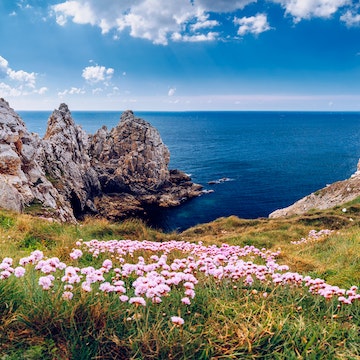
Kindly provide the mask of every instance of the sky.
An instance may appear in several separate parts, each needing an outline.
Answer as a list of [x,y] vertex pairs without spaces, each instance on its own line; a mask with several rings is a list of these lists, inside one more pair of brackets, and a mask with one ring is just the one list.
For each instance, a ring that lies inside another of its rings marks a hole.
[[73,110],[120,110],[131,109],[135,111],[248,110],[360,111],[360,4],[358,0],[67,0],[0,0],[0,96],[6,99],[15,110],[52,110],[64,102]]

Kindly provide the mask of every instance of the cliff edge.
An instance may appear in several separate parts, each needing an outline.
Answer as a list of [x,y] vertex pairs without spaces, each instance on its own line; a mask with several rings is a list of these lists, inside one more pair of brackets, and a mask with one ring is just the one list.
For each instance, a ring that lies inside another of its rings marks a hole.
[[20,212],[34,204],[41,205],[40,214],[64,221],[75,221],[86,214],[97,214],[115,220],[144,213],[149,206],[169,207],[178,205],[190,198],[198,196],[202,193],[202,186],[193,183],[187,175],[178,170],[169,170],[170,152],[164,144],[157,130],[144,120],[136,117],[130,109],[123,113],[117,126],[110,130],[103,126],[93,135],[87,134],[80,126],[76,125],[66,104],[61,104],[48,119],[47,129],[43,139],[36,134],[28,132],[23,121],[4,99],[0,99],[0,207]]
[[285,208],[276,210],[269,215],[269,218],[277,218],[303,214],[313,209],[324,210],[351,201],[360,196],[360,160],[357,166],[357,171],[348,179],[336,182],[321,189],[299,200],[293,204]]

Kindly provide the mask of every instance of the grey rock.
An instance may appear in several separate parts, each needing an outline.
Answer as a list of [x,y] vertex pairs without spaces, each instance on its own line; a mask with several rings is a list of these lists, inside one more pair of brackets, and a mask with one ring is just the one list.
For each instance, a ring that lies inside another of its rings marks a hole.
[[22,212],[24,207],[21,195],[20,194],[16,189],[15,187],[10,184],[6,183],[6,178],[1,175],[0,176],[0,207],[17,212]]
[[2,187],[1,186],[0,207],[21,212],[20,211],[35,202],[40,202],[43,206],[45,211],[50,211],[52,215],[62,221],[75,221],[72,209],[65,203],[63,198],[54,186],[48,181],[42,168],[38,161],[38,151],[42,149],[40,140],[38,136],[28,132],[23,121],[15,112],[4,99],[0,99],[0,175]]
[[159,132],[145,121],[136,117],[130,110],[123,113],[118,125],[109,131],[106,127],[102,127],[93,135],[88,135],[80,126],[76,125],[66,104],[62,104],[49,118],[46,132],[44,138],[40,139],[37,134],[30,134],[21,118],[12,110],[6,100],[0,99],[0,178],[2,182],[0,201],[0,207],[20,211],[33,203],[41,203],[43,212],[41,215],[63,221],[75,221],[86,213],[99,214],[114,220],[143,213],[148,205],[164,207],[176,206],[190,198],[201,195],[201,185],[193,184],[187,175],[177,170],[168,170],[170,153],[162,141]]

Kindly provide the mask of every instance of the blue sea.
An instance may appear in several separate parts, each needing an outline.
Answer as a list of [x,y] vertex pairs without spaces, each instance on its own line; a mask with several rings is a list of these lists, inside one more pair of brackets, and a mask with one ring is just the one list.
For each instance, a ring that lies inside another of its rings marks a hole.
[[[171,153],[170,168],[179,169],[191,175],[193,181],[202,185],[213,192],[191,200],[179,207],[161,210],[151,215],[150,224],[166,231],[183,230],[197,224],[208,222],[220,217],[234,215],[244,218],[267,217],[272,211],[289,205],[304,196],[333,182],[347,178],[355,172],[360,153],[360,113],[341,112],[135,112],[136,116],[143,118],[157,128]],[[110,129],[119,122],[121,112],[83,112],[73,111],[72,115],[76,123],[89,133],[93,133],[104,124]],[[29,130],[43,136],[50,112],[24,112],[19,112]],[[225,177],[227,181],[216,182]]]

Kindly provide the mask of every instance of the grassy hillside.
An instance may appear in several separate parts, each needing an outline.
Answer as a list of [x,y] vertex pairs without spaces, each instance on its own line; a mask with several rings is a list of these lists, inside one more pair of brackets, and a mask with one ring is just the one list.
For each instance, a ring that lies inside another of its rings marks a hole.
[[360,359],[360,301],[356,287],[360,285],[360,199],[344,206],[288,219],[266,219],[246,220],[235,217],[224,218],[177,233],[166,234],[146,227],[141,221],[131,220],[116,224],[103,220],[89,219],[78,225],[59,224],[30,216],[0,212],[0,359]]

